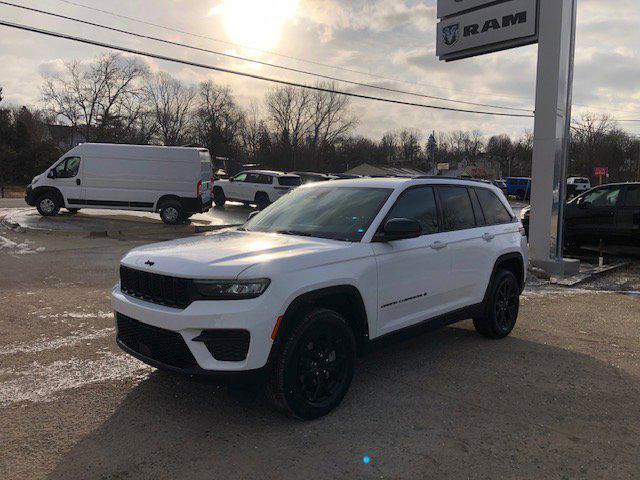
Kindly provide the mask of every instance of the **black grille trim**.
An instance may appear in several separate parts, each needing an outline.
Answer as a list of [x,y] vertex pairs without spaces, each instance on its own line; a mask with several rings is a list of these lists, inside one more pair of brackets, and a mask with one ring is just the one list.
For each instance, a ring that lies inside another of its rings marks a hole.
[[117,336],[118,340],[133,352],[162,364],[181,369],[196,369],[200,368],[180,333],[148,325],[121,314],[116,313]]
[[248,352],[250,341],[250,334],[248,330],[232,329],[219,329],[215,330],[205,330],[197,337],[192,340],[203,342],[215,360],[222,361],[238,362],[246,359]]
[[185,309],[192,301],[190,294],[192,281],[187,279],[162,275],[138,270],[121,265],[120,270],[121,291],[130,296],[153,303],[180,309]]

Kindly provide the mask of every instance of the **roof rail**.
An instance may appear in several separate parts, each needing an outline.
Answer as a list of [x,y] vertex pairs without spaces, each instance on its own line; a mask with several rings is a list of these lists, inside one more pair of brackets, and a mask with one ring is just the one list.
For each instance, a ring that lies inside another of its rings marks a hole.
[[413,179],[436,179],[455,180],[459,180],[475,182],[482,183],[491,183],[491,181],[487,180],[480,179],[467,177],[453,176],[440,176],[424,175],[413,177]]

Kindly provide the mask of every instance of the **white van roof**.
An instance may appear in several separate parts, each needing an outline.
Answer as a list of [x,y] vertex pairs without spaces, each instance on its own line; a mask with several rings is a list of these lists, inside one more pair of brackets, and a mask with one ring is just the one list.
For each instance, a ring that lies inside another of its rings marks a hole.
[[209,151],[205,148],[197,147],[184,147],[144,145],[114,144],[102,143],[82,143],[70,150],[66,155],[77,154],[91,155],[97,157],[107,157],[118,156],[122,158],[139,158],[152,157],[159,160],[170,160],[181,159],[185,160],[200,158],[201,153],[209,155]]

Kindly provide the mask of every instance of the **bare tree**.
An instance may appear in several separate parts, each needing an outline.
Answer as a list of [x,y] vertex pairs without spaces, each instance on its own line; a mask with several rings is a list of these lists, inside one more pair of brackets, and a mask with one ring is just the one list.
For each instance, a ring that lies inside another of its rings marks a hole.
[[244,121],[244,114],[233,97],[229,88],[215,85],[212,81],[202,83],[199,87],[195,129],[198,141],[207,147],[213,156],[235,158],[240,154]]
[[[310,125],[309,132],[309,146],[313,159],[315,170],[321,170],[320,162],[322,153],[329,145],[333,145],[336,141],[347,134],[357,123],[357,119],[349,110],[349,97],[332,92],[316,90],[310,95],[309,108]],[[335,90],[335,84],[327,83],[318,85],[328,90]]]
[[165,145],[177,145],[188,143],[188,137],[190,133],[192,112],[197,92],[195,88],[188,86],[177,80],[165,72],[161,72],[149,78],[146,87],[146,92],[153,117],[158,139]]
[[297,89],[293,87],[282,87],[273,90],[266,95],[266,102],[269,118],[275,131],[276,138],[288,152],[290,159],[291,170],[296,170],[296,157],[304,139],[309,132],[312,121],[310,110],[312,99],[312,93],[305,89]]
[[245,115],[245,120],[242,127],[242,136],[243,146],[251,162],[256,162],[259,154],[262,130],[265,128],[261,119],[260,105],[254,101],[249,107]]
[[76,61],[65,64],[65,70],[62,75],[46,75],[42,93],[45,104],[49,110],[57,119],[69,124],[81,132],[87,141],[104,140],[109,139],[112,127],[131,127],[137,119],[132,119],[129,115],[140,110],[126,108],[142,95],[143,89],[140,81],[147,72],[147,68],[139,60],[122,56],[118,54],[108,54],[97,59],[89,65]]

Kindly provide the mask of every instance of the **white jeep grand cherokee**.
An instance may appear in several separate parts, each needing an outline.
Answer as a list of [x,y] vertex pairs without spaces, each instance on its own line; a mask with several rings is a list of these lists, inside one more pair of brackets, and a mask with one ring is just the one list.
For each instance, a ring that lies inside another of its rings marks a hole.
[[233,382],[264,382],[271,401],[290,414],[305,419],[320,417],[335,408],[346,394],[354,372],[356,354],[379,339],[410,327],[448,325],[471,317],[478,333],[491,338],[503,338],[513,330],[519,310],[519,296],[525,284],[527,249],[523,229],[500,190],[488,183],[447,179],[410,178],[342,180],[302,186],[250,219],[242,228],[136,248],[123,257],[120,269],[121,280],[112,291],[112,301],[116,314],[118,345],[133,356],[158,368],[194,375],[205,375]]

